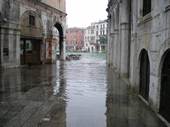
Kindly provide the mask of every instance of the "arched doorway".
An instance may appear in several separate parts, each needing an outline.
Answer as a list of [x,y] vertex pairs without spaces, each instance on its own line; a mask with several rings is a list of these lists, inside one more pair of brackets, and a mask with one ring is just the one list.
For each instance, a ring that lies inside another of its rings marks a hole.
[[63,28],[61,24],[57,22],[54,26],[56,27],[59,33],[59,56],[60,60],[64,60],[65,59],[64,56],[65,55],[64,52],[65,52],[64,47],[65,49],[64,44],[64,35]]
[[[1,53],[2,47],[1,36],[3,35],[0,34],[0,69],[1,67],[1,63],[2,65],[1,60],[2,58]],[[0,11],[0,32],[1,34],[1,24],[3,20],[2,17],[2,13]]]
[[161,73],[161,84],[160,99],[160,107],[159,112],[164,118],[170,122],[170,49],[167,51],[166,52],[163,57],[163,61]]
[[150,64],[148,54],[146,50],[144,49],[143,49],[140,54],[140,80],[139,93],[144,99],[148,101],[149,95],[149,90],[150,74]]
[[43,39],[43,29],[42,22],[38,14],[35,14],[37,13],[31,10],[27,10],[21,17],[20,22],[21,31],[20,46],[20,61],[21,65],[30,64],[40,64],[42,63],[41,56],[41,51]]

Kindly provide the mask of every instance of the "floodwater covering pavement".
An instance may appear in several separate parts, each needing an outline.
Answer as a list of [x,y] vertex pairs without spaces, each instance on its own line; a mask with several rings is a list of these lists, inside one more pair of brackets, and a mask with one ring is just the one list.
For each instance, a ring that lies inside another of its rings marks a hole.
[[156,116],[145,104],[138,99],[138,97],[129,91],[127,84],[115,73],[111,69],[106,67],[105,58],[105,54],[92,54],[84,53],[79,61],[57,61],[56,65],[51,65],[33,66],[26,68],[7,69],[1,71],[0,76],[0,127],[166,127]]

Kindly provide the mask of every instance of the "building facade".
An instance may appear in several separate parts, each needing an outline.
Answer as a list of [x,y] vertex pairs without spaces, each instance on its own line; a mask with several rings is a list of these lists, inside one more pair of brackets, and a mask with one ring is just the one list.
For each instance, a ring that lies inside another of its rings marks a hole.
[[30,64],[52,63],[55,62],[56,56],[56,48],[58,44],[60,48],[61,59],[64,59],[65,45],[65,33],[66,19],[65,4],[65,0],[60,0],[60,2],[56,1],[42,0],[0,0],[0,66],[5,68],[12,67],[17,67],[21,65]]
[[85,34],[84,38],[85,42],[84,45],[84,49],[85,51],[94,52],[98,52],[105,51],[107,40],[106,41],[107,37],[107,21],[105,20],[97,22],[91,24],[91,26],[87,27],[85,30]]
[[108,11],[108,35],[107,58],[107,63],[117,72],[121,74],[121,76],[128,78],[132,87],[139,93],[140,97],[144,99],[153,109],[157,113],[165,120],[170,123],[170,105],[169,101],[170,93],[170,72],[169,74],[170,64],[170,28],[169,30],[170,22],[170,1],[164,0],[109,0],[107,11]]
[[67,51],[82,51],[84,44],[84,29],[80,28],[68,28],[66,31],[66,47]]

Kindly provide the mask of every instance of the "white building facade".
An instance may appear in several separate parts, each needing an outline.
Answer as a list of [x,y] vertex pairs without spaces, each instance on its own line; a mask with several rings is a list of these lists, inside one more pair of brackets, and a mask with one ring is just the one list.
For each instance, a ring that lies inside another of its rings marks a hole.
[[107,39],[107,21],[105,20],[97,22],[91,24],[91,26],[90,26],[85,29],[85,33],[84,40],[85,41],[84,46],[84,50],[90,52],[100,52],[105,51],[107,41],[106,37]]

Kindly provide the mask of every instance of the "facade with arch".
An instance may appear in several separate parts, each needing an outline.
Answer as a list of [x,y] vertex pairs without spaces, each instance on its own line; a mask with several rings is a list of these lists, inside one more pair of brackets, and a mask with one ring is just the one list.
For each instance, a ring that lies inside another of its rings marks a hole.
[[9,0],[7,1],[1,1],[0,12],[1,12],[0,27],[0,43],[1,59],[0,66],[3,68],[13,67],[17,67],[21,65],[33,64],[54,63],[56,60],[56,48],[60,46],[60,58],[63,59],[65,58],[65,39],[66,19],[65,0],[60,0],[59,4],[57,0],[55,6],[51,1],[47,2],[34,0],[16,0],[18,1]]
[[129,80],[131,87],[136,91],[145,102],[151,106],[154,111],[163,117],[166,121],[170,123],[170,112],[169,108],[170,106],[169,102],[170,96],[170,89],[169,87],[170,83],[169,79],[170,79],[169,67],[170,67],[170,32],[170,2],[166,0],[156,0],[158,1],[150,0],[109,0],[107,11],[108,13],[108,41],[107,64],[111,67],[123,77],[125,77]]

